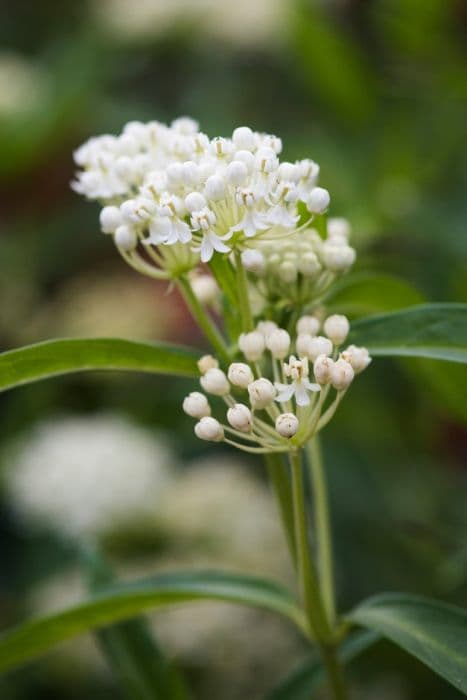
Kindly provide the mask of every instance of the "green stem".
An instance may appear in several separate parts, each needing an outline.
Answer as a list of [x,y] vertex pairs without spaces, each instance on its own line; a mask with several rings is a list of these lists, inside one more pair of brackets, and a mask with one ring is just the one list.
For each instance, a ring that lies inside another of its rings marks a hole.
[[335,645],[326,646],[322,645],[320,649],[327,675],[328,683],[333,696],[334,700],[347,700],[349,696],[347,690],[342,666],[337,653],[337,649]]
[[228,366],[231,360],[227,346],[222,336],[212,320],[194,293],[189,280],[185,277],[178,278],[178,284],[185,301],[191,312],[204,334],[211,344],[218,357]]
[[254,328],[254,323],[250,305],[248,289],[248,283],[245,269],[241,261],[241,253],[236,248],[235,253],[235,262],[237,281],[237,290],[238,294],[239,310],[242,321],[242,328],[244,332],[251,332]]
[[296,564],[297,557],[294,527],[294,517],[292,503],[292,493],[290,481],[288,477],[286,464],[281,456],[274,454],[269,454],[265,456],[265,460],[268,471],[269,479],[276,498],[287,542],[293,563]]
[[315,566],[311,557],[307,523],[304,487],[302,463],[299,452],[291,452],[290,457],[292,480],[292,493],[294,512],[295,535],[297,550],[297,568],[305,610],[311,630],[316,639],[325,644],[331,636],[331,631],[327,622],[321,598]]
[[316,536],[318,552],[318,566],[323,602],[330,626],[334,627],[336,620],[335,597],[332,546],[332,537],[327,488],[320,445],[318,436],[315,436],[308,446],[309,466],[314,499],[315,511],[314,515]]

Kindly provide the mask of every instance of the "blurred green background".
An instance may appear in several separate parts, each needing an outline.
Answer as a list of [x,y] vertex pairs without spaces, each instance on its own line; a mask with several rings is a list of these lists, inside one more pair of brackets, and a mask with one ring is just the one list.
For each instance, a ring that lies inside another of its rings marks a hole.
[[[467,301],[467,3],[461,0],[112,0],[16,2],[0,1],[0,345],[2,350],[55,336],[112,335],[203,344],[177,296],[128,270],[98,229],[97,207],[71,193],[72,150],[91,135],[118,132],[128,119],[169,121],[182,114],[194,116],[209,135],[228,134],[239,124],[282,136],[285,158],[311,157],[321,164],[321,184],[332,192],[332,215],[349,217],[359,255],[355,274],[373,272],[395,275],[411,285],[367,294],[354,309],[354,316],[421,301]],[[88,499],[79,461],[94,444],[86,431],[106,415],[126,422],[128,430],[145,429],[141,439],[168,441],[167,468],[182,480],[188,468],[200,477],[183,485],[185,497],[151,529],[118,525],[118,534],[101,538],[116,566],[155,571],[162,567],[203,563],[223,551],[226,566],[273,571],[287,580],[287,567],[273,546],[269,562],[258,563],[248,544],[259,526],[252,515],[267,496],[259,467],[227,452],[218,469],[238,468],[239,509],[232,507],[223,542],[209,539],[221,513],[214,506],[197,534],[191,533],[190,508],[200,507],[213,473],[194,462],[206,450],[192,437],[192,426],[179,409],[187,382],[132,376],[97,375],[62,378],[2,395],[0,403],[0,446],[4,477],[1,504],[0,624],[3,628],[42,610],[39,593],[47,584],[56,603],[76,570],[78,544],[90,533],[70,537],[63,513],[51,524],[25,524],[24,512],[37,490],[53,501],[55,472],[47,483],[39,471],[55,458],[57,470],[69,463],[69,491],[80,482],[83,504]],[[343,609],[378,590],[407,590],[467,605],[467,515],[465,505],[467,441],[467,371],[461,366],[438,362],[378,360],[355,386],[324,438],[333,505],[340,601]],[[287,629],[223,608],[161,622],[160,636],[188,676],[197,698],[262,698],[275,674],[282,678],[304,652]],[[4,679],[0,688],[4,700],[120,697],[95,648],[84,653],[71,645],[68,656],[56,654]],[[461,695],[388,644],[380,644],[352,666],[351,677],[358,697],[368,700],[453,700]],[[119,462],[120,486],[138,475],[136,446],[124,465],[112,451],[111,432],[104,426],[96,464]],[[47,452],[64,415],[76,428],[69,448]],[[233,486],[227,478],[212,495],[214,505],[230,497]],[[235,531],[238,511],[250,514],[249,529]],[[26,473],[21,488],[12,486],[12,465]],[[118,491],[107,470],[99,488]],[[248,625],[263,632],[250,645]],[[182,645],[187,626],[196,641]],[[274,527],[265,516],[266,541]]]

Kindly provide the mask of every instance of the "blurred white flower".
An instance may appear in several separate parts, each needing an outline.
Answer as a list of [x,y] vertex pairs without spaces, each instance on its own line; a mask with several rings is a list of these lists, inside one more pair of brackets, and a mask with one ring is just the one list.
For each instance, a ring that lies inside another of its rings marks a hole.
[[48,87],[46,73],[35,64],[20,54],[12,52],[2,51],[0,55],[0,116],[12,116],[26,113],[40,105],[45,96]]
[[172,479],[171,469],[173,458],[166,444],[161,438],[117,415],[101,415],[89,417],[75,417],[52,420],[40,424],[11,451],[11,457],[6,472],[6,487],[13,510],[26,527],[54,529],[68,536],[98,536],[154,518]]

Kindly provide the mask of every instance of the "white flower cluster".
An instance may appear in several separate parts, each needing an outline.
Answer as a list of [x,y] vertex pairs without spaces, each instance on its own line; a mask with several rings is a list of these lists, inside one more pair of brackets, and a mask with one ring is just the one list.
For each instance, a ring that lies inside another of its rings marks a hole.
[[[323,323],[323,335],[318,335],[321,324],[316,316],[302,316],[297,323],[293,341],[287,330],[280,328],[273,321],[260,321],[254,331],[240,335],[238,345],[247,362],[231,362],[226,375],[213,356],[203,356],[198,363],[201,374],[200,385],[206,393],[223,399],[227,406],[226,423],[221,423],[211,415],[211,407],[205,394],[200,392],[193,392],[186,397],[183,404],[184,412],[198,420],[194,431],[200,439],[217,442],[224,441],[248,452],[284,452],[302,445],[327,424],[334,414],[345,392],[357,374],[365,369],[371,361],[368,351],[364,348],[351,345],[339,352],[349,333],[349,322],[345,316],[331,315]],[[235,394],[248,393],[248,403],[238,401]],[[326,403],[331,389],[335,390],[334,399]],[[290,354],[294,345],[296,354]]]
[[130,525],[147,523],[152,518],[172,479],[171,468],[173,458],[164,441],[118,415],[103,415],[86,418],[68,417],[39,424],[27,438],[12,449],[8,468],[5,473],[6,485],[14,511],[20,520],[31,529],[51,529],[68,536],[98,537],[117,531]]
[[[112,235],[117,246],[130,262],[144,272],[149,265],[144,257],[135,258],[134,252],[139,242],[143,242],[147,257],[162,268],[165,262],[160,253],[161,248],[178,246],[199,254],[202,262],[209,262],[215,251],[222,253],[254,247],[257,241],[274,240],[295,233],[299,217],[299,203],[304,203],[310,216],[325,213],[331,200],[328,191],[316,186],[320,166],[308,159],[293,163],[280,160],[282,141],[274,136],[255,132],[247,127],[236,128],[230,138],[219,137],[212,139],[198,130],[198,124],[189,118],[179,118],[169,126],[156,122],[127,124],[119,136],[107,135],[91,139],[74,152],[75,162],[82,168],[73,184],[76,191],[103,204],[100,219],[103,232]],[[191,266],[196,265],[196,258],[190,257]]]

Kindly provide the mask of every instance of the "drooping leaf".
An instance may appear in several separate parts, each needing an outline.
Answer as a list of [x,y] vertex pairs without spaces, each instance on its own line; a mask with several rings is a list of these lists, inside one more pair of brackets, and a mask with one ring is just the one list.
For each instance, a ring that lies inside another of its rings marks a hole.
[[[157,644],[145,618],[141,616],[95,631],[96,640],[118,682],[119,687],[130,700],[186,700],[189,696],[181,678],[172,665],[165,657]],[[98,592],[107,585],[115,583],[115,579],[112,572],[97,550],[88,548],[83,551],[82,561],[89,583],[90,593]]]
[[421,357],[467,363],[467,304],[441,303],[420,305],[392,313],[374,316],[357,321],[352,327],[349,342],[366,346],[373,356],[402,356]]
[[[277,687],[269,694],[267,700],[309,700],[312,692],[322,684],[325,678],[325,674],[323,666],[319,657],[315,654],[312,659],[302,664],[295,670]],[[343,643],[339,652],[339,657],[342,663],[348,663],[380,639],[377,633],[364,631],[356,634],[349,638]]]
[[84,632],[130,618],[144,611],[157,610],[184,603],[205,600],[217,600],[259,607],[284,615],[302,630],[306,628],[305,620],[292,595],[285,589],[274,582],[259,578],[218,572],[207,571],[163,575],[137,582],[110,586],[83,603],[53,615],[27,622],[3,634],[0,638],[0,671],[4,671],[38,656],[60,642],[71,638]]
[[171,345],[144,343],[112,338],[93,338],[89,339],[61,339],[47,341],[4,352],[0,356],[0,391],[52,377],[70,373],[94,370],[132,371],[194,377],[198,375],[196,361],[200,354],[196,350]]
[[467,694],[467,611],[433,600],[402,594],[383,594],[371,598],[361,604],[347,616],[348,620],[376,632],[390,640],[421,661],[465,694]]
[[414,305],[423,303],[424,299],[421,293],[406,281],[390,275],[374,273],[361,273],[344,277],[332,287],[330,292],[326,297],[326,308],[331,313],[342,313],[354,318],[370,314],[389,312]]

